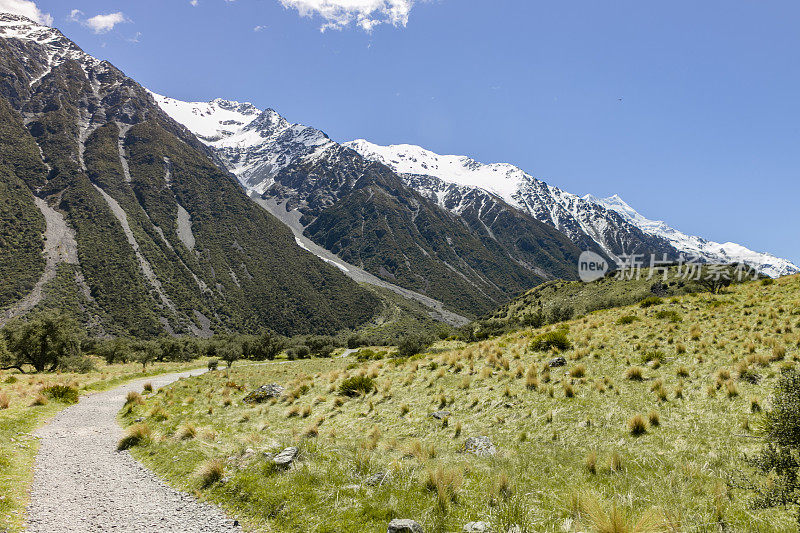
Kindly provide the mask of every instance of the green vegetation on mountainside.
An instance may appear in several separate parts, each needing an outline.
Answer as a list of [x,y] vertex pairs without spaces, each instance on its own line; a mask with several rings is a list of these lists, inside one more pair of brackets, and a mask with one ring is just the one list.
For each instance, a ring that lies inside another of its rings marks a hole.
[[45,219],[34,203],[34,197],[25,182],[40,182],[47,170],[41,162],[38,149],[28,134],[18,115],[5,100],[0,99],[0,271],[2,278],[0,285],[0,309],[20,299],[30,291],[44,270],[45,261],[42,256]]

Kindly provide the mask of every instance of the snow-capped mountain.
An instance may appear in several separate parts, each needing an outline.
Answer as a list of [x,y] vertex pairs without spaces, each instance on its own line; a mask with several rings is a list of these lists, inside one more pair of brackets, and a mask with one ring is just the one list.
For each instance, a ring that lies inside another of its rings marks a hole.
[[[505,203],[501,198],[474,187],[466,187],[437,200],[428,195],[425,187],[435,187],[434,178],[420,177],[427,185],[416,183],[386,166],[363,157],[357,151],[335,142],[320,130],[287,121],[272,109],[261,112],[247,104],[218,100],[207,103],[186,103],[153,94],[162,109],[195,133],[239,180],[248,193],[279,218],[286,218],[288,212],[301,223],[303,235],[341,259],[386,281],[431,296],[457,308],[477,314],[487,311],[501,301],[544,280],[556,277],[574,278],[580,249],[562,233]],[[602,253],[591,240],[589,247]]]
[[646,218],[640,214],[628,204],[618,194],[601,200],[590,195],[586,195],[584,199],[619,213],[630,222],[649,234],[659,236],[669,241],[688,256],[701,257],[709,262],[718,263],[742,262],[755,267],[762,273],[772,277],[794,274],[800,272],[800,268],[787,260],[779,258],[771,254],[752,251],[741,245],[733,242],[721,243],[706,240],[701,237],[688,235],[669,226],[664,221],[654,221]]
[[158,105],[174,119],[184,125],[206,144],[214,149],[228,167],[248,190],[262,194],[273,183],[271,179],[277,172],[299,158],[318,155],[335,145],[323,132],[310,127],[290,123],[271,108],[263,111],[250,104],[218,99],[211,102],[184,102],[151,93]]
[[[379,146],[364,140],[357,140],[345,144],[365,157],[385,164],[440,201],[453,191],[468,188],[478,188],[498,196],[508,203],[561,231],[578,244],[587,236],[614,260],[623,254],[639,253],[644,250],[648,253],[682,254],[708,262],[719,263],[743,262],[772,277],[800,272],[800,268],[788,261],[767,253],[755,252],[735,243],[718,243],[685,234],[660,221],[652,221],[642,216],[616,195],[605,199],[599,199],[589,195],[582,197],[569,193],[535,178],[517,167],[507,163],[483,164],[464,156],[439,155],[414,145]],[[440,182],[433,188],[429,182],[423,185],[422,175],[434,178]]]

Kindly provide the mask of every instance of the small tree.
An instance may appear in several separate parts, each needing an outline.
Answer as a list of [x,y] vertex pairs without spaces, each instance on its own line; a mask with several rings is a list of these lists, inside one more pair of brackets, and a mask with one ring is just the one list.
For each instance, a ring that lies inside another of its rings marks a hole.
[[[780,379],[776,389],[772,408],[765,413],[765,438],[767,443],[760,453],[747,460],[760,472],[771,479],[753,487],[757,494],[754,504],[755,508],[767,508],[791,505],[800,505],[800,373],[793,370],[784,374]],[[798,526],[800,526],[800,509],[797,516]]]
[[135,360],[143,365],[143,371],[146,371],[147,365],[159,359],[161,352],[159,344],[157,341],[149,341],[151,342],[141,343],[138,348],[139,348],[135,355]]
[[283,338],[268,331],[264,331],[251,345],[250,350],[252,358],[259,361],[268,360],[274,360],[283,350],[286,344]]
[[27,322],[15,321],[8,323],[2,332],[9,354],[4,356],[0,355],[0,368],[5,369],[15,368],[21,371],[26,364],[32,366],[36,372],[53,371],[58,367],[59,359],[70,356],[77,356],[81,355],[79,327],[70,317],[54,311],[46,311],[41,315]]
[[241,358],[242,353],[241,346],[237,343],[233,342],[229,342],[217,348],[217,353],[220,358],[226,362],[228,368],[231,368],[234,362]]

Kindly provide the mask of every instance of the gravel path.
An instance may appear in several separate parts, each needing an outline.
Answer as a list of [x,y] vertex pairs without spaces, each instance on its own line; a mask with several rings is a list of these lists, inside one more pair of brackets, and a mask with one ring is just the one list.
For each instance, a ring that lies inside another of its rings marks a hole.
[[144,383],[151,382],[156,389],[183,377],[201,374],[203,369],[190,372],[158,376],[134,381],[112,390],[83,397],[79,403],[64,410],[51,422],[36,432],[40,440],[28,517],[29,531],[53,533],[64,532],[186,532],[239,532],[239,528],[216,508],[199,502],[191,496],[168,487],[126,452],[116,452],[116,446],[123,432],[116,419],[129,391],[141,391]]

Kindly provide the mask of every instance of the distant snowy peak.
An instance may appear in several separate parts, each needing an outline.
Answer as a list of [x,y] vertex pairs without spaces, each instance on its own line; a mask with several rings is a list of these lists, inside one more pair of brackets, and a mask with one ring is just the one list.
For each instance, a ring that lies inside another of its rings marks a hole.
[[174,119],[185,126],[203,141],[210,143],[221,140],[234,134],[255,120],[261,114],[261,110],[248,103],[239,103],[221,99],[217,99],[210,102],[184,102],[170,98],[152,92],[150,93],[161,108]]
[[[579,245],[592,241],[611,258],[618,261],[622,254],[646,251],[673,256],[680,254],[697,257],[704,261],[721,263],[744,262],[773,277],[800,272],[800,268],[790,262],[767,253],[755,252],[735,243],[721,244],[685,234],[669,226],[664,222],[647,219],[616,195],[603,199],[588,195],[580,197],[547,184],[509,163],[482,164],[466,156],[440,155],[417,146],[405,144],[382,146],[360,139],[343,144],[369,159],[383,163],[404,177],[422,193],[441,203],[449,192],[445,186],[432,187],[428,181],[409,178],[413,176],[430,176],[456,187],[467,187],[484,190],[502,198],[505,202],[526,212],[538,220],[553,226]],[[426,190],[420,189],[422,183]]]
[[103,62],[87,54],[74,43],[63,35],[59,30],[40,24],[22,16],[9,13],[0,13],[0,38],[13,39],[33,42],[39,44],[47,55],[44,62],[48,66],[46,70],[38,73],[32,84],[44,77],[50,70],[69,60],[77,60],[86,71],[90,68],[96,68]]
[[314,128],[298,124],[292,124],[273,109],[261,110],[251,104],[219,99],[208,102],[185,102],[151,93],[161,108],[174,119],[185,126],[207,145],[215,149],[225,162],[228,168],[248,190],[262,194],[273,182],[275,174],[293,162],[303,158],[314,157],[335,144],[322,132]]
[[482,164],[466,156],[448,155],[440,155],[415,145],[404,144],[385,146],[377,145],[362,139],[342,144],[368,159],[380,162],[400,174],[432,176],[457,185],[483,189],[498,196],[511,205],[519,207],[519,201],[514,197],[523,178],[524,172],[510,164]]
[[609,209],[617,212],[633,224],[650,234],[661,237],[671,242],[677,249],[690,256],[703,258],[708,261],[721,263],[742,262],[754,267],[764,274],[775,277],[800,273],[800,268],[789,261],[767,253],[756,252],[736,243],[719,243],[683,233],[669,226],[664,221],[655,221],[645,218],[628,204],[618,194],[601,200],[588,194],[585,199]]

